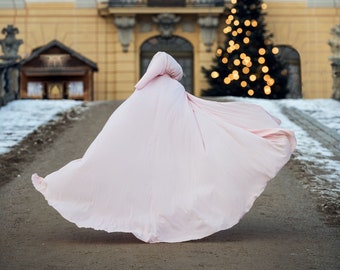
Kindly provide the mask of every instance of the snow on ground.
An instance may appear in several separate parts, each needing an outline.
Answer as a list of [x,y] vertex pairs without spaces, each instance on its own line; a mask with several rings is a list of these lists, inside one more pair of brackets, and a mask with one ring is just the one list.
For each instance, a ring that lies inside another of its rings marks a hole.
[[[294,131],[297,139],[297,149],[295,158],[317,168],[322,168],[322,175],[317,176],[323,181],[327,181],[331,184],[334,191],[340,192],[340,158],[335,156],[330,150],[323,147],[320,142],[310,137],[308,133],[301,127],[292,122],[282,113],[281,108],[286,107],[293,107],[307,114],[329,128],[340,134],[340,102],[330,99],[308,99],[266,100],[260,99],[228,97],[229,98],[216,98],[219,100],[230,100],[241,101],[258,104],[262,106],[271,113],[282,120],[282,127]],[[45,124],[51,120],[56,119],[61,113],[81,104],[79,101],[65,100],[17,100],[11,102],[5,106],[0,108],[0,154],[10,151],[11,147],[17,144],[28,134],[32,132],[40,126]]]
[[337,156],[328,149],[322,146],[320,142],[310,137],[310,135],[301,127],[289,120],[287,116],[282,113],[281,109],[284,107],[292,107],[298,109],[322,124],[338,133],[340,137],[340,102],[332,99],[297,99],[275,100],[267,100],[261,99],[228,97],[228,100],[241,101],[258,104],[265,108],[269,112],[279,118],[282,122],[281,127],[294,131],[297,141],[297,145],[295,154],[295,158],[301,161],[311,167],[312,171],[317,171],[321,174],[316,176],[316,181],[320,181],[318,189],[321,190],[323,183],[328,182],[334,192],[339,193],[340,191],[340,157]]
[[57,119],[59,114],[82,103],[80,101],[66,100],[15,100],[0,108],[0,154],[2,154],[10,151],[12,147],[20,142],[24,137],[32,132],[40,126],[45,124],[51,120]]

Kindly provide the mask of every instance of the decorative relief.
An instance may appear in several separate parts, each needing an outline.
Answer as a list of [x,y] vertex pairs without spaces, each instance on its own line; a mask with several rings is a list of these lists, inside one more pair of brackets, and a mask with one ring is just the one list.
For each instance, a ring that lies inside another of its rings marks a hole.
[[159,31],[160,32],[162,37],[167,38],[171,37],[175,29],[176,25],[181,19],[181,17],[174,14],[168,13],[165,13],[154,16],[152,18],[155,23],[157,23]]
[[211,47],[214,42],[216,34],[216,32],[219,21],[217,16],[200,16],[198,20],[198,23],[200,27],[201,31],[201,37],[203,42],[206,47],[206,51],[209,52],[211,51]]
[[127,52],[132,38],[133,30],[134,27],[136,23],[135,17],[131,16],[118,16],[114,17],[114,24],[117,26],[118,30],[119,39],[121,44],[123,48],[123,52]]

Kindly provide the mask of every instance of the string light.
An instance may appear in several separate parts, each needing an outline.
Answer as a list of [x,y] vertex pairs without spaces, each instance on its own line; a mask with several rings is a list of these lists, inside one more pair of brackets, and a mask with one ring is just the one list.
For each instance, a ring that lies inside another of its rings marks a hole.
[[249,76],[250,81],[255,81],[256,79],[256,75],[253,74]]
[[240,87],[246,87],[247,86],[247,82],[245,81],[241,81],[240,85],[242,86]]
[[250,20],[245,20],[244,23],[245,26],[250,26],[251,22],[250,24]]
[[236,8],[232,8],[231,11],[231,13],[235,14],[237,12]]
[[236,33],[238,32],[234,30],[232,33],[232,36],[236,37],[238,33]]
[[258,52],[260,55],[264,55],[266,52],[267,51],[263,48],[260,48],[258,51]]
[[240,56],[241,59],[245,59],[246,58],[246,54],[245,53],[241,53]]
[[227,84],[229,84],[231,81],[229,77],[225,77],[224,79],[224,83]]
[[232,4],[236,4],[237,2],[237,0],[231,0],[231,1]]
[[219,73],[217,71],[213,71],[212,73],[211,71],[211,76],[214,80],[215,79],[219,77]]
[[271,78],[267,81],[267,85],[272,86],[274,85],[275,81],[273,78]]
[[262,3],[261,7],[263,10],[267,9],[267,4],[266,3]]
[[251,31],[247,30],[246,33],[246,34],[248,37],[251,36]]
[[241,62],[240,61],[239,59],[235,59],[233,63],[234,63],[235,66],[239,66]]
[[226,64],[227,62],[228,64],[228,59],[225,57],[222,58],[222,63]]
[[219,48],[216,50],[216,54],[217,56],[221,56],[222,52],[222,50],[223,49]]
[[244,67],[242,70],[242,71],[244,74],[248,74],[250,71],[251,70],[247,67]]
[[264,92],[266,95],[270,95],[271,93],[271,87],[267,85],[264,87]]
[[262,70],[263,73],[267,73],[269,70],[270,69],[266,66],[264,66],[263,65]]
[[253,96],[254,94],[254,90],[253,89],[249,89],[247,93],[248,93],[249,96]]
[[243,31],[243,29],[242,28],[238,28],[237,31],[237,33],[241,34]]
[[279,52],[279,48],[275,47],[272,48],[272,53],[274,54],[278,54]]
[[238,26],[239,24],[239,20],[235,20],[234,23],[235,26]]
[[257,27],[258,24],[256,20],[252,20],[251,24],[253,27]]
[[234,17],[233,15],[229,15],[227,19],[231,21],[235,18]]
[[244,43],[247,44],[249,43],[250,39],[247,37],[246,36],[243,40]]
[[263,78],[264,80],[265,81],[271,80],[269,79],[271,78],[270,75],[266,74],[266,76],[265,74]]
[[263,57],[259,57],[258,62],[260,64],[264,64],[265,62],[265,58]]

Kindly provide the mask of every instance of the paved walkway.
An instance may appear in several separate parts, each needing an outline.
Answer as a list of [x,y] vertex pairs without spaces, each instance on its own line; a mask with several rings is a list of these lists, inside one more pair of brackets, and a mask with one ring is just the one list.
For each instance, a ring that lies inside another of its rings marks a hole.
[[84,114],[82,120],[76,121],[45,149],[34,154],[34,158],[21,167],[20,177],[16,177],[6,184],[0,187],[0,269],[92,269],[228,269],[253,270],[322,269],[332,270],[340,269],[339,228],[325,225],[323,214],[317,211],[315,201],[300,179],[303,173],[302,167],[293,160],[287,164],[273,181],[271,181],[250,212],[234,227],[228,230],[219,232],[202,240],[175,244],[144,244],[130,234],[118,233],[108,233],[86,229],[80,229],[65,220],[49,206],[40,194],[33,189],[29,176],[36,171],[43,175],[53,171],[71,160],[80,157],[99,131],[117,104],[112,102],[104,102],[90,107]]

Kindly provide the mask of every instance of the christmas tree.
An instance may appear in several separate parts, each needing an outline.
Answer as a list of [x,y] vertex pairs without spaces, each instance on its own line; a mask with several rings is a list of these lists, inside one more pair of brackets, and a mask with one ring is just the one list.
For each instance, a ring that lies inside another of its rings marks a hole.
[[264,21],[264,11],[268,6],[260,0],[231,0],[232,6],[225,9],[225,26],[223,30],[226,37],[223,47],[217,48],[213,66],[209,70],[203,67],[202,70],[210,85],[210,88],[202,91],[202,95],[207,96],[217,96],[226,95],[247,97],[266,98],[276,99],[285,97],[288,91],[286,87],[287,83],[287,70],[285,65],[279,58],[279,49],[273,45],[272,39],[273,35],[268,33],[265,29],[266,25]]

